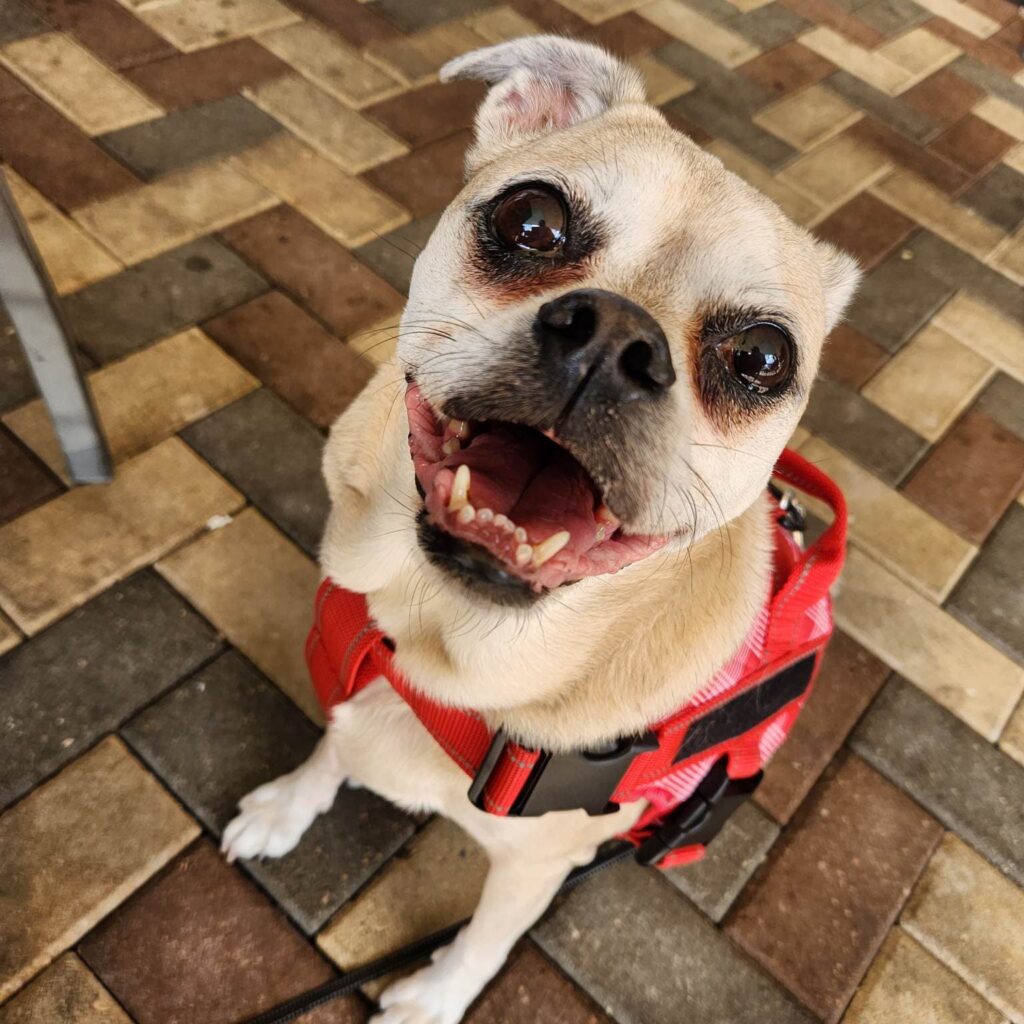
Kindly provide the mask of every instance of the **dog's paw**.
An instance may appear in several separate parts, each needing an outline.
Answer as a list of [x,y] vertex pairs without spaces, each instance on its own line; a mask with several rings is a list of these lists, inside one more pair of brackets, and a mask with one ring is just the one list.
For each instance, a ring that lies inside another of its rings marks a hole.
[[319,813],[324,810],[323,801],[312,799],[301,778],[291,774],[257,788],[239,802],[240,813],[226,826],[220,848],[229,861],[262,856],[274,858],[282,856],[293,849]]
[[449,947],[436,954],[434,963],[391,985],[385,990],[380,999],[381,1012],[372,1018],[370,1024],[458,1024],[472,996],[462,991],[467,979],[462,977],[446,955],[451,951]]

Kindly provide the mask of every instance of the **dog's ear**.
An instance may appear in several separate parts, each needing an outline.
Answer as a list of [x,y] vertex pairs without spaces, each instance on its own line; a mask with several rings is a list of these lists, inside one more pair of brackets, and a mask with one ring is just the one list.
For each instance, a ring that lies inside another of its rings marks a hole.
[[861,276],[861,270],[854,258],[828,243],[819,241],[814,245],[821,265],[822,282],[825,300],[826,335],[839,322],[859,283]]
[[467,170],[470,174],[509,149],[544,134],[597,116],[618,103],[645,103],[645,90],[640,74],[595,45],[550,35],[521,38],[465,54],[447,63],[440,71],[441,80],[474,79],[485,81],[492,86],[475,118],[476,141],[467,156]]

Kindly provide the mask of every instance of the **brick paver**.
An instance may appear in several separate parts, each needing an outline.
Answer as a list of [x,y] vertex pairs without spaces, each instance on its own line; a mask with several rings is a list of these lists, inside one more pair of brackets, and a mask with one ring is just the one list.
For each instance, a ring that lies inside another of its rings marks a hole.
[[[483,856],[452,825],[407,816],[364,790],[346,790],[299,848],[280,862],[224,864],[214,846],[238,796],[295,765],[316,741],[318,716],[301,657],[327,500],[318,465],[325,430],[391,354],[414,259],[458,188],[481,84],[439,84],[438,67],[459,53],[521,34],[551,30],[595,41],[636,62],[665,116],[820,237],[854,252],[866,271],[862,287],[828,348],[796,445],[844,484],[852,512],[850,567],[837,597],[838,632],[809,707],[751,805],[723,833],[704,864],[659,877],[635,867],[615,869],[564,900],[526,937],[467,1018],[472,1024],[740,1024],[744,1021],[883,1023],[916,1015],[943,1024],[1020,1020],[1021,902],[1024,898],[1024,617],[1020,584],[1024,543],[1024,89],[1019,18],[1006,0],[176,0],[8,0],[0,5],[0,158],[55,282],[117,460],[117,479],[105,488],[72,490],[11,326],[0,310],[0,965],[1,1024],[171,1024],[238,1019],[469,911],[484,873]],[[318,1024],[365,1022],[380,985],[306,1018]]]

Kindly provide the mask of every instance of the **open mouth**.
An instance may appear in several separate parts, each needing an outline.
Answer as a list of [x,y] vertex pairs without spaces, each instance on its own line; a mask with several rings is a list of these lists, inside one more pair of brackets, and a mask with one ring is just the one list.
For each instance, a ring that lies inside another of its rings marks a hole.
[[514,581],[522,581],[535,593],[590,576],[615,572],[663,547],[667,536],[627,535],[584,466],[554,439],[530,427],[498,421],[466,421],[439,417],[413,382],[406,392],[412,458],[430,524],[448,536],[483,549],[491,556],[491,563]]

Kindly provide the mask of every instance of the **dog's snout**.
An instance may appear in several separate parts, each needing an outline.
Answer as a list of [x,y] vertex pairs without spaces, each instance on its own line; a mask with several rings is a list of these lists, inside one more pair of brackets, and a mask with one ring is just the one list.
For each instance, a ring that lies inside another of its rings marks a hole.
[[582,381],[588,391],[591,379],[605,401],[628,402],[657,396],[671,386],[676,378],[667,339],[657,321],[642,307],[621,295],[598,289],[579,289],[567,293],[541,307],[536,317],[535,328],[543,359],[554,376],[563,379],[575,392]]

